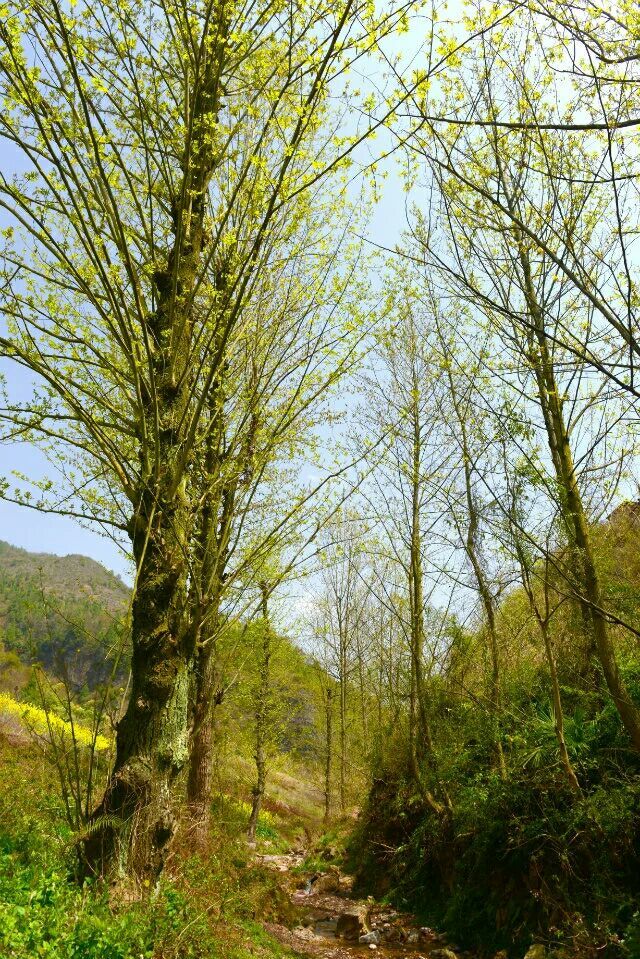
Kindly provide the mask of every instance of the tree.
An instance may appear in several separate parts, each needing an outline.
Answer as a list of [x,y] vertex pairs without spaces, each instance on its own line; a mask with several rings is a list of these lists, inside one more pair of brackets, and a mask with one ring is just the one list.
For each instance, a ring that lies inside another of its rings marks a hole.
[[132,684],[128,708],[118,727],[115,765],[84,851],[90,869],[101,872],[117,865],[139,878],[152,880],[161,870],[175,829],[172,789],[187,756],[188,692],[196,638],[188,614],[189,545],[195,525],[188,479],[209,431],[204,425],[230,340],[252,287],[268,259],[270,231],[328,171],[336,169],[379,120],[346,139],[318,132],[329,111],[329,94],[350,62],[396,26],[405,10],[388,10],[379,18],[348,0],[336,7],[207,0],[189,11],[164,0],[150,7],[112,2],[65,12],[56,0],[37,0],[26,7],[9,5],[2,23],[2,139],[19,157],[20,173],[1,182],[2,205],[12,221],[4,232],[2,308],[8,327],[0,342],[5,356],[27,368],[44,387],[30,405],[9,409],[9,415],[32,435],[44,436],[91,461],[94,477],[115,492],[112,522],[129,536],[137,573],[132,615]]
[[398,570],[403,580],[403,603],[392,602],[383,588],[382,601],[396,615],[408,649],[410,669],[409,684],[408,745],[410,769],[425,802],[440,815],[451,805],[445,789],[440,784],[441,800],[428,787],[420,769],[425,758],[437,777],[437,765],[429,713],[427,680],[438,659],[438,635],[428,636],[427,617],[430,595],[424,595],[428,564],[431,576],[430,593],[438,586],[443,543],[436,531],[443,512],[436,493],[446,481],[451,467],[449,451],[439,446],[437,396],[440,386],[438,377],[432,374],[437,362],[427,318],[417,310],[409,280],[401,268],[393,279],[391,319],[378,338],[372,369],[362,383],[367,413],[363,413],[363,433],[359,441],[366,447],[370,436],[383,436],[384,442],[380,451],[374,450],[375,467],[370,484],[360,489],[378,529],[383,557]]
[[[459,446],[462,480],[462,507],[458,504],[455,488],[450,503],[449,510],[473,573],[484,617],[483,628],[488,640],[490,656],[489,705],[492,721],[495,752],[501,777],[506,780],[507,772],[500,730],[502,707],[499,640],[497,627],[498,595],[501,587],[500,578],[492,580],[482,548],[483,533],[482,526],[486,521],[479,486],[478,475],[482,476],[482,460],[495,439],[475,414],[474,399],[478,389],[486,389],[486,383],[482,383],[482,356],[476,358],[468,348],[464,361],[459,358],[455,335],[446,336],[442,328],[447,319],[439,317],[438,304],[430,297],[441,350],[441,363],[445,372],[448,394],[442,406],[442,416],[448,423],[451,437]],[[484,474],[491,473],[491,465],[485,465]],[[465,378],[461,383],[461,369]]]

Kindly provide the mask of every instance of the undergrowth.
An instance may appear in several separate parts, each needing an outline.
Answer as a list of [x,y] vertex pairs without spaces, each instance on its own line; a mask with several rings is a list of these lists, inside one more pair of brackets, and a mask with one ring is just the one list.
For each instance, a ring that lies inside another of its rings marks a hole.
[[[439,730],[442,747],[434,763],[452,801],[452,813],[440,817],[426,810],[408,770],[408,757],[399,743],[380,759],[380,768],[350,846],[350,866],[358,875],[360,892],[373,892],[415,912],[424,922],[446,932],[451,939],[488,957],[503,949],[510,958],[521,959],[533,941],[545,944],[554,956],[587,959],[640,959],[640,763],[629,748],[614,709],[609,704],[587,710],[576,692],[573,711],[566,716],[567,742],[582,790],[579,795],[571,790],[562,774],[548,706],[533,685],[519,703],[519,723],[503,731],[509,773],[504,781],[493,767],[487,732],[478,713],[448,708],[447,727]],[[439,789],[435,772],[424,765],[431,790]],[[627,669],[627,683],[638,696],[635,671]]]
[[79,886],[73,879],[74,856],[73,835],[64,821],[48,771],[34,748],[17,750],[0,741],[3,787],[0,799],[0,955],[9,959],[246,959],[256,955],[268,959],[287,955],[262,928],[261,919],[274,918],[286,907],[274,875],[249,864],[246,847],[233,828],[219,827],[213,835],[207,856],[188,858],[188,847],[179,848],[160,885],[142,900],[131,901],[124,892],[96,882]]

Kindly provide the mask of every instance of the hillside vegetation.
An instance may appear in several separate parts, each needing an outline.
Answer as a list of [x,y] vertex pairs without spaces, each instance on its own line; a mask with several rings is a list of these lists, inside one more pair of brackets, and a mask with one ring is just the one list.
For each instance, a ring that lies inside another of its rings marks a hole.
[[[126,677],[115,676],[115,684],[104,686],[105,635],[101,628],[113,612],[121,613],[129,590],[98,564],[83,557],[51,557],[6,547],[2,582],[11,626],[0,638],[4,643],[0,679],[9,692],[0,692],[0,761],[4,775],[0,806],[0,954],[22,959],[43,955],[50,959],[181,959],[220,956],[243,959],[253,956],[285,957],[286,952],[263,930],[262,922],[288,915],[288,900],[271,872],[253,864],[246,837],[255,784],[255,698],[260,682],[252,627],[231,624],[219,648],[221,699],[215,711],[214,831],[207,842],[212,854],[203,859],[190,855],[188,829],[179,841],[185,855],[168,870],[153,906],[110,903],[107,891],[94,897],[68,881],[77,869],[77,848],[83,834],[82,817],[76,816],[73,803],[91,801],[84,790],[91,762],[95,789],[101,788],[113,751],[113,725],[126,698]],[[258,819],[256,840],[261,851],[273,854],[294,846],[302,848],[320,836],[324,809],[322,719],[316,665],[284,636],[274,638],[266,745],[269,776]],[[110,707],[103,715],[97,709],[107,687]],[[73,641],[62,628],[74,615]],[[60,611],[52,629],[46,627],[52,609]],[[36,644],[41,628],[47,640]],[[102,684],[91,683],[102,675]]]
[[[602,673],[592,661],[576,604],[567,603],[541,575],[534,588],[539,601],[548,585],[554,612],[551,622],[562,706],[562,732],[573,777],[569,777],[558,742],[558,715],[549,684],[549,668],[530,600],[522,586],[511,589],[502,599],[496,620],[501,669],[498,729],[491,714],[486,623],[474,632],[463,632],[441,653],[440,666],[425,680],[424,693],[434,750],[420,759],[422,781],[419,789],[412,769],[406,732],[396,727],[378,753],[369,798],[352,840],[351,855],[363,891],[382,895],[417,912],[426,923],[440,926],[466,948],[482,946],[488,956],[506,948],[508,956],[524,954],[532,938],[556,948],[553,956],[640,956],[640,759],[630,746],[617,712],[607,696]],[[640,618],[640,578],[637,560],[638,504],[627,503],[592,531],[609,612],[634,625]],[[613,629],[623,679],[634,701],[640,704],[640,649],[637,638],[620,626]],[[449,804],[443,815],[424,805],[425,788]],[[496,760],[496,734],[503,746],[504,768]]]

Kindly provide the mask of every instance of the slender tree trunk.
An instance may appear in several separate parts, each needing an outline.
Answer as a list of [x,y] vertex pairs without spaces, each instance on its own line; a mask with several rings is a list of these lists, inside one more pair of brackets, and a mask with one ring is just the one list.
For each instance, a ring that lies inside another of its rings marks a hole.
[[[410,606],[410,649],[411,671],[409,725],[409,753],[411,772],[424,802],[438,815],[451,808],[449,796],[443,785],[438,785],[445,805],[438,801],[426,785],[420,766],[420,760],[426,754],[433,767],[433,742],[426,708],[423,672],[424,610],[420,503],[420,486],[421,430],[418,407],[414,404],[413,423],[412,501],[410,555],[408,575]],[[418,396],[417,383],[414,387],[414,395]]]
[[200,520],[198,554],[194,577],[199,576],[199,598],[191,600],[194,614],[200,622],[197,639],[195,666],[191,691],[191,725],[189,743],[189,772],[187,782],[187,801],[192,827],[191,841],[194,849],[205,850],[210,831],[214,749],[213,711],[222,701],[223,693],[217,682],[218,676],[216,666],[218,636],[220,631],[220,606],[227,555],[228,530],[230,519],[232,497],[220,493],[218,449],[222,426],[216,426],[217,414],[213,409],[205,463],[205,485],[209,487],[205,492]]
[[347,643],[346,626],[341,617],[339,633],[339,657],[340,661],[339,670],[340,721],[340,802],[342,814],[346,812],[346,775],[347,753]]
[[580,566],[579,596],[587,601],[593,633],[595,650],[611,696],[624,726],[635,749],[640,751],[640,712],[628,693],[621,676],[606,620],[602,612],[603,600],[600,582],[596,567],[587,518],[577,480],[569,438],[544,324],[544,315],[536,297],[528,255],[520,239],[520,256],[525,282],[525,293],[535,335],[530,358],[535,372],[550,450],[562,499],[561,508],[569,536]]
[[466,419],[466,410],[462,409],[451,367],[447,365],[450,398],[453,405],[460,433],[468,521],[466,535],[463,539],[464,547],[475,577],[485,619],[485,630],[488,638],[491,663],[490,690],[489,699],[494,746],[498,768],[502,779],[508,778],[500,731],[501,712],[500,661],[496,620],[496,603],[483,567],[478,541],[479,517],[472,482],[471,451],[469,446]]
[[532,586],[529,563],[522,547],[515,517],[517,506],[514,499],[511,517],[515,548],[521,571],[522,583],[532,611],[536,619],[543,639],[551,683],[554,725],[560,758],[569,787],[578,795],[582,792],[569,756],[564,733],[564,716],[557,667],[557,663],[549,626],[551,614],[550,610],[548,570],[545,571],[544,586],[544,612],[541,611]]
[[570,788],[578,794],[582,792],[569,756],[564,733],[564,717],[555,654],[550,635],[548,619],[541,617],[537,617],[543,638],[551,682],[554,719],[554,726],[562,765]]
[[[216,381],[209,401],[209,426],[204,464],[203,487],[196,569],[193,576],[199,576],[199,596],[192,601],[196,616],[203,622],[199,630],[192,697],[192,721],[190,739],[189,774],[187,784],[187,798],[192,824],[192,843],[195,849],[205,850],[210,832],[214,755],[214,734],[213,711],[222,702],[223,692],[219,685],[216,664],[218,636],[221,628],[220,607],[229,555],[229,545],[236,502],[238,475],[233,473],[224,483],[223,470],[225,426],[224,417],[224,384],[222,374]],[[224,278],[218,277],[218,288],[224,289]]]
[[333,745],[333,690],[327,686],[325,702],[325,757],[324,780],[324,813],[323,820],[326,827],[331,815],[332,785]]
[[260,676],[255,705],[255,748],[256,782],[252,792],[252,807],[248,824],[247,835],[249,841],[255,841],[256,831],[267,782],[267,752],[269,709],[269,700],[271,693],[271,675],[272,639],[268,613],[268,594],[266,585],[262,585],[263,640],[261,660],[259,666]]
[[369,730],[367,717],[368,705],[365,693],[365,682],[364,667],[365,657],[362,649],[358,646],[357,654],[358,662],[358,674],[360,689],[361,730],[365,747],[368,740],[368,734]]
[[192,827],[191,843],[195,849],[205,850],[210,834],[211,800],[213,784],[214,730],[213,714],[215,709],[222,701],[222,692],[217,683],[216,656],[216,635],[218,627],[216,623],[206,630],[206,636],[200,638],[194,671],[193,686],[194,690],[189,751],[189,770],[187,782],[187,800]]
[[465,542],[465,551],[473,569],[485,617],[485,627],[489,642],[491,665],[490,694],[489,698],[493,731],[494,745],[499,772],[503,781],[508,777],[500,732],[501,706],[500,673],[500,664],[496,618],[495,600],[490,588],[481,560],[477,541],[479,522],[477,509],[473,491],[470,460],[470,453],[464,416],[459,407],[452,375],[449,368],[449,377],[452,400],[454,404],[461,432],[468,519],[468,527]]

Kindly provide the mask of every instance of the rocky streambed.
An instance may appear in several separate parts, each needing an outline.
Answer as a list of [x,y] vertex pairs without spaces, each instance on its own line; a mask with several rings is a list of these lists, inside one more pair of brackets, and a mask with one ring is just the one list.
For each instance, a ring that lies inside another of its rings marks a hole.
[[263,865],[281,872],[288,887],[297,922],[292,928],[276,923],[267,924],[268,930],[284,945],[300,954],[332,959],[345,959],[370,955],[400,959],[472,959],[472,954],[447,943],[437,932],[418,924],[412,916],[399,912],[371,899],[363,900],[352,896],[353,878],[342,873],[334,866],[328,866],[326,872],[305,876],[293,872],[303,861],[302,853],[283,856],[259,856]]

